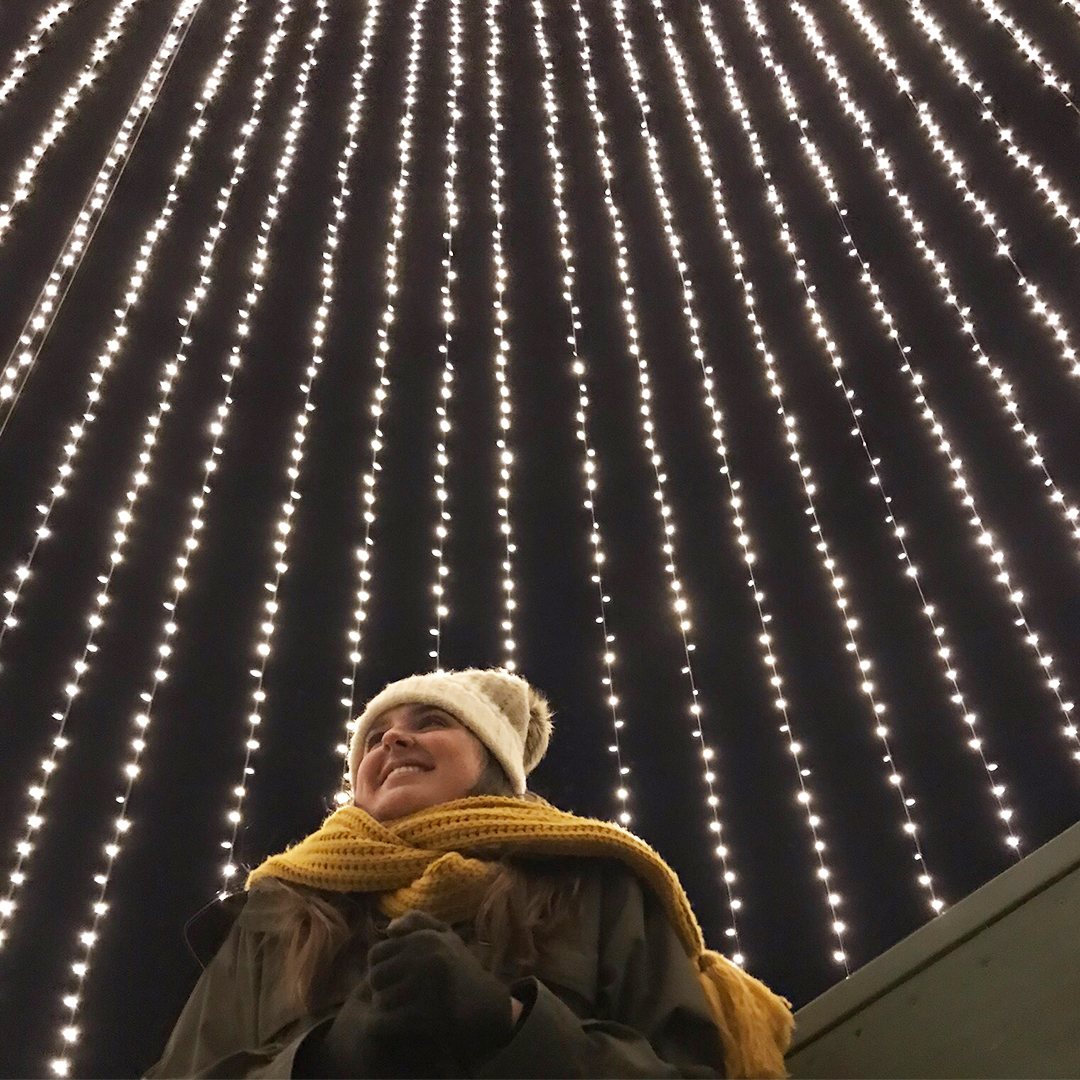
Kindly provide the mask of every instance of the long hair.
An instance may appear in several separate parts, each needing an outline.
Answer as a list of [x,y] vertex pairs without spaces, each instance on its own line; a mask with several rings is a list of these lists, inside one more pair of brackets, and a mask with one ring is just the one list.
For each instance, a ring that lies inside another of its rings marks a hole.
[[[516,976],[530,972],[549,940],[570,917],[581,886],[580,876],[572,870],[570,861],[553,859],[523,864],[505,856],[496,860],[490,881],[473,920],[475,939],[488,945],[484,962],[490,971]],[[343,894],[266,877],[254,887],[273,893],[275,903],[269,933],[283,942],[282,977],[297,1006],[306,1011],[315,1010],[323,987],[350,944],[368,948],[377,938],[375,903],[378,894],[362,893]],[[469,795],[516,796],[508,778],[494,756],[487,752],[487,764]],[[531,801],[539,797],[528,791],[518,797]]]

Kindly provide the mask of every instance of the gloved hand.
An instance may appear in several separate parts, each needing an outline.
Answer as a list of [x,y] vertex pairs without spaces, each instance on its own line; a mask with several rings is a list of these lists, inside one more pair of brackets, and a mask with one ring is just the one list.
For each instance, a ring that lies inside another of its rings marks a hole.
[[457,934],[442,922],[423,912],[413,911],[392,921],[387,929],[388,938],[375,944],[369,952],[369,979],[372,992],[372,1014],[391,1018],[410,1032],[413,1039],[431,1040],[432,1047],[449,1054],[466,1074],[509,1042],[514,1029],[510,990],[483,967]]
[[374,1005],[369,980],[365,978],[343,1003],[332,1022],[313,1031],[301,1045],[294,1062],[293,1077],[328,1077],[357,1079],[424,1077],[461,1075],[454,1061],[437,1039],[417,1025],[416,1019],[405,1009],[384,1010]]

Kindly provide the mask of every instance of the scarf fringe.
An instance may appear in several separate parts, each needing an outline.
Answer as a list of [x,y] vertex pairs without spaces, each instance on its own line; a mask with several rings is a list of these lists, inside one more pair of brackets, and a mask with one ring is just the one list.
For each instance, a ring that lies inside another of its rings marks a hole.
[[384,826],[355,806],[340,807],[328,816],[321,828],[284,852],[267,859],[247,876],[246,888],[266,875],[330,891],[380,892],[379,907],[392,918],[411,910],[423,910],[451,924],[473,916],[491,875],[491,860],[505,854],[619,858],[659,896],[698,974],[724,1046],[728,1077],[787,1078],[783,1056],[790,1044],[794,1023],[790,1003],[717,952],[706,949],[701,930],[677,875],[649,845],[619,825],[569,814],[541,800],[530,802],[499,796],[480,796],[442,803]]

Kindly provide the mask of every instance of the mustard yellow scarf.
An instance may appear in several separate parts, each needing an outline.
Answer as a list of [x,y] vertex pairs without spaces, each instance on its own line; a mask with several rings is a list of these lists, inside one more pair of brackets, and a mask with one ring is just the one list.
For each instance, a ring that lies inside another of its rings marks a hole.
[[694,961],[724,1045],[728,1076],[786,1078],[783,1055],[790,1043],[793,1021],[790,1004],[717,952],[707,949],[688,899],[675,873],[648,844],[619,826],[562,811],[543,801],[529,802],[508,797],[480,796],[440,804],[384,825],[356,806],[344,806],[331,813],[321,828],[281,854],[270,857],[248,875],[247,888],[265,875],[326,890],[378,892],[380,909],[391,918],[417,908],[451,924],[474,916],[491,871],[491,860],[501,855],[607,857],[621,860],[660,897],[689,957]]

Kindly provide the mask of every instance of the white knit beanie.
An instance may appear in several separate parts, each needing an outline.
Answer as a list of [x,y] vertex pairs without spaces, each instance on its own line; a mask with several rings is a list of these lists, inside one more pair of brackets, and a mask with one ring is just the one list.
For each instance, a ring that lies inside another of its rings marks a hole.
[[370,701],[356,722],[349,753],[349,772],[353,790],[367,731],[377,718],[393,707],[404,704],[421,704],[437,707],[452,715],[487,747],[503,768],[518,795],[526,790],[525,779],[546,752],[552,730],[551,713],[547,700],[525,680],[502,669],[468,669],[414,675],[389,684]]

